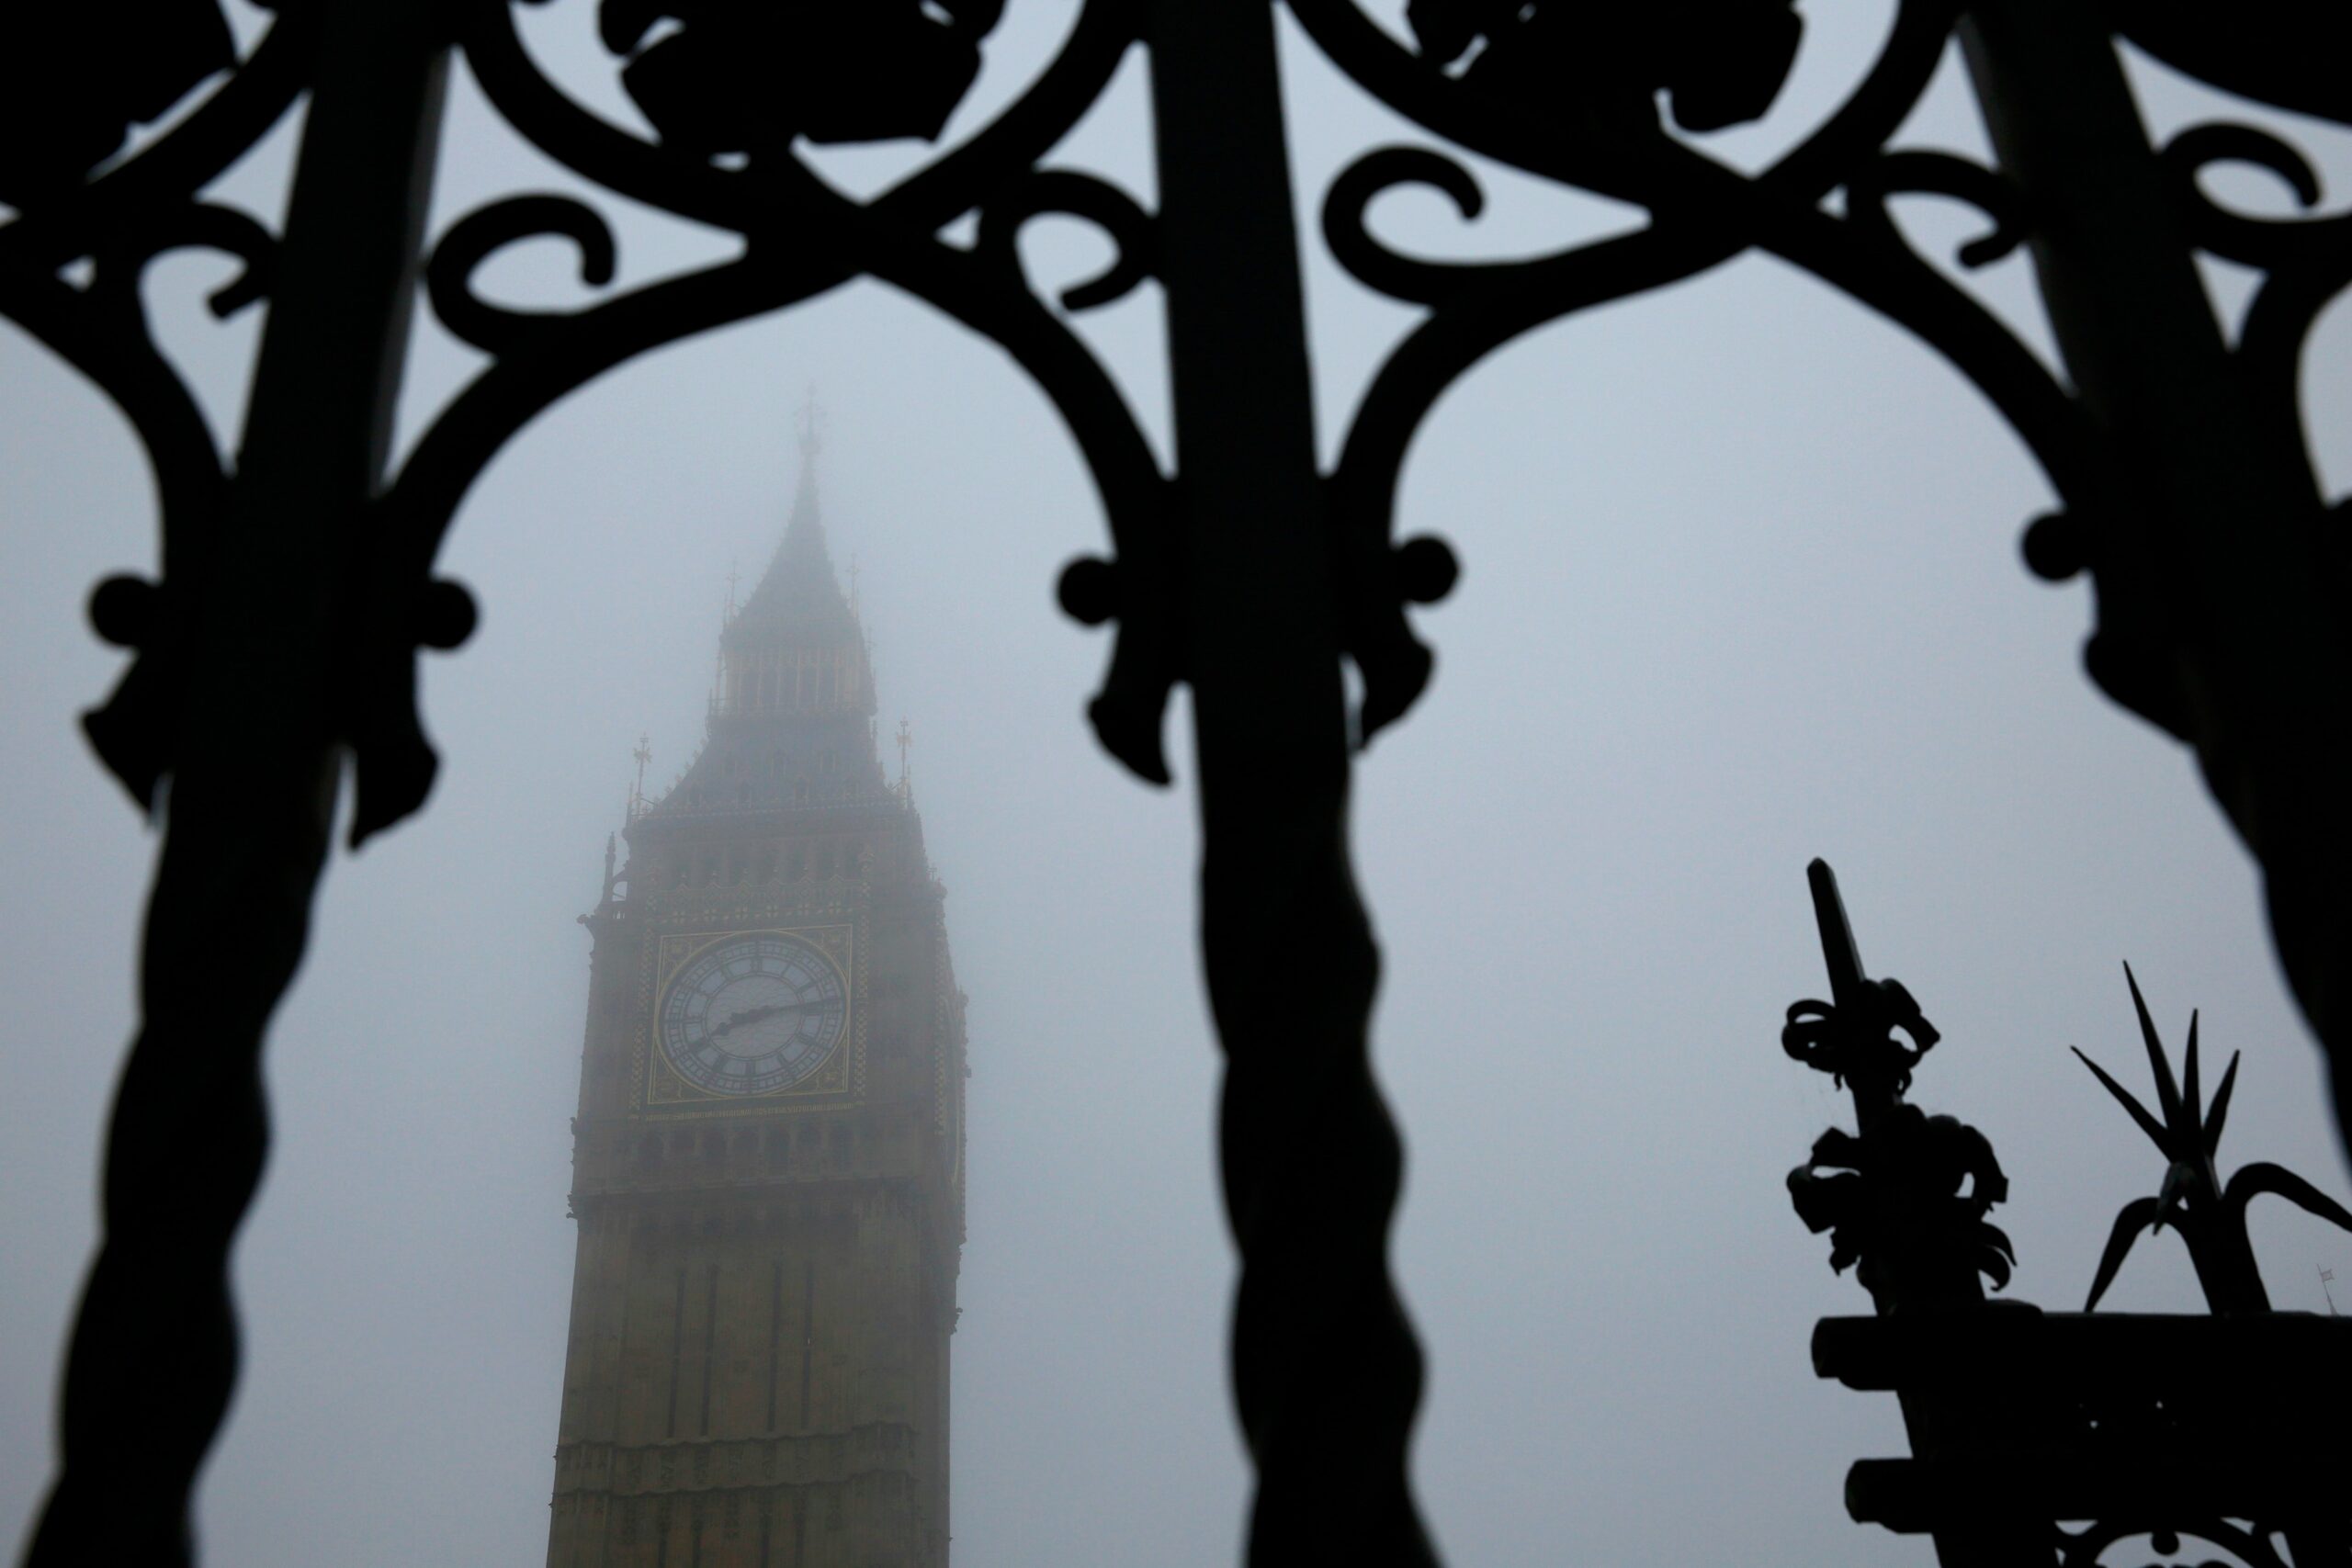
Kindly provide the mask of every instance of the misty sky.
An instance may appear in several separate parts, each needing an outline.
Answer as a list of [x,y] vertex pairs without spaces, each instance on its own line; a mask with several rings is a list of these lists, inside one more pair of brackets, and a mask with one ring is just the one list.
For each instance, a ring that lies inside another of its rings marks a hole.
[[[1816,853],[1837,864],[1868,964],[1904,978],[1945,1034],[1914,1095],[1984,1130],[2011,1176],[2018,1297],[2077,1308],[2114,1210],[2160,1180],[2160,1158],[2064,1048],[2079,1043],[2136,1087],[2144,1074],[2119,961],[2131,960],[2175,1049],[2196,1006],[2208,1051],[2246,1053],[2222,1164],[2272,1158],[2346,1194],[2313,1048],[2273,963],[2252,869],[2177,745],[2102,699],[2078,671],[2088,591],[2037,584],[2014,543],[2049,492],[2018,443],[1959,377],[1895,329],[1779,263],[1756,258],[1516,342],[1448,393],[1411,451],[1400,530],[1442,532],[1465,563],[1461,590],[1418,622],[1440,657],[1430,694],[1363,760],[1357,861],[1387,955],[1375,1048],[1410,1161],[1393,1258],[1431,1361],[1415,1474],[1450,1562],[1928,1563],[1928,1546],[1849,1523],[1839,1493],[1850,1460],[1905,1451],[1894,1402],[1815,1381],[1806,1350],[1815,1318],[1869,1307],[1790,1212],[1781,1179],[1845,1104],[1777,1047],[1782,1008],[1824,987],[1803,872]],[[954,1550],[959,1568],[1171,1568],[1234,1558],[1248,1481],[1227,1404],[1222,1343],[1232,1270],[1210,1163],[1216,1077],[1193,946],[1193,803],[1134,783],[1097,751],[1080,717],[1108,644],[1052,608],[1055,572],[1105,537],[1089,479],[1050,408],[1001,353],[902,296],[859,284],[788,315],[664,350],[594,384],[536,422],[473,491],[442,564],[481,597],[483,630],[460,655],[428,662],[424,701],[446,768],[426,814],[330,871],[309,960],[267,1053],[278,1138],[235,1259],[249,1351],[237,1404],[203,1481],[200,1524],[210,1562],[244,1567],[533,1562],[542,1558],[573,1247],[565,1205],[592,901],[643,732],[662,786],[697,746],[729,565],[755,573],[779,537],[797,468],[789,416],[813,382],[830,415],[820,482],[836,560],[857,559],[888,734],[902,715],[970,1021],[970,1210],[955,1359]],[[14,1551],[44,1484],[57,1353],[93,1236],[97,1131],[131,1021],[131,949],[154,840],[74,727],[121,667],[81,618],[93,581],[155,559],[151,487],[122,420],[14,328],[0,327],[0,1527]],[[1521,256],[1639,220],[1476,163],[1493,208],[1464,228],[1434,194],[1400,192],[1375,210],[1384,233],[1433,254]],[[1363,149],[1427,139],[1335,77],[1284,23],[1301,210]],[[160,334],[232,431],[259,312],[217,325],[198,304],[232,264],[180,252],[149,274]],[[1308,288],[1327,452],[1370,371],[1413,316],[1346,283],[1313,243]],[[1815,4],[1796,79],[1768,123],[1714,141],[1749,167],[1796,139],[1856,77],[1892,6]],[[434,224],[512,190],[579,187],[500,130],[459,73]],[[2254,1235],[2279,1307],[2324,1311],[2318,1269],[2352,1265],[2352,1239],[2282,1204],[2256,1205]],[[1055,161],[1110,173],[1150,203],[1144,74],[1137,57]],[[1065,0],[1014,0],[951,141],[1019,91],[1069,25]],[[1155,288],[1082,322],[1165,451]],[[525,12],[533,42],[585,99],[633,125],[582,0]],[[2309,412],[2333,491],[2352,465],[2352,344],[2338,310],[2313,341]],[[724,255],[727,239],[605,197],[629,283]],[[2142,1241],[2108,1300],[2121,1310],[2199,1310],[2185,1253],[2170,1235]],[[409,439],[479,361],[428,323],[409,378]],[[1076,220],[1045,220],[1023,241],[1041,287],[1091,276],[1106,246]],[[581,300],[561,244],[502,255],[484,280],[514,299]],[[227,198],[275,216],[294,141],[285,126],[221,186]],[[1908,141],[1981,145],[1953,61]],[[825,154],[836,177],[867,190],[930,154],[905,148]],[[1900,210],[1940,257],[1982,218],[1915,200]],[[2160,130],[2211,109],[2198,90],[2141,73]],[[1980,285],[2041,343],[2022,258]],[[2336,191],[2352,182],[2352,138],[2294,123]],[[2233,174],[2216,190],[2271,212],[2284,192]]]

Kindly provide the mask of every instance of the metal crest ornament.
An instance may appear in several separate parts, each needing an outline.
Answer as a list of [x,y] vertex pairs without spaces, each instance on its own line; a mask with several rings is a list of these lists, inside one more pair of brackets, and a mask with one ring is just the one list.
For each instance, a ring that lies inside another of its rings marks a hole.
[[[2058,501],[2024,536],[2035,573],[2097,583],[2086,668],[2104,692],[2194,748],[2211,789],[2264,869],[2279,956],[2352,1107],[2350,746],[2325,744],[2351,696],[2342,553],[2303,439],[2297,372],[2314,320],[2352,279],[2352,218],[2254,219],[2216,202],[2200,180],[2221,164],[2255,164],[2316,203],[2310,165],[2269,132],[2217,122],[2151,148],[2118,62],[2118,33],[2188,73],[2279,107],[2346,119],[2341,18],[2300,19],[2267,0],[2225,29],[2185,0],[1899,0],[1877,56],[1841,102],[1770,166],[1750,175],[1709,153],[1702,136],[1767,112],[1805,45],[1792,0],[1666,0],[1645,7],[1521,0],[1409,0],[1400,35],[1350,0],[1283,0],[1315,47],[1359,86],[1442,142],[1368,149],[1320,194],[1322,243],[1357,282],[1427,313],[1375,372],[1327,472],[1317,461],[1272,0],[1081,0],[1060,51],[993,119],[880,193],[859,199],[825,180],[801,145],[936,138],[973,83],[1002,0],[582,0],[650,139],[585,107],[532,60],[509,0],[287,0],[241,60],[215,0],[41,6],[0,67],[0,309],[121,406],[153,468],[164,540],[160,580],[100,583],[92,625],[135,657],[86,728],[106,765],[165,827],[141,959],[142,1013],[108,1134],[103,1237],[68,1354],[60,1472],[27,1561],[188,1562],[187,1495],[236,1377],[225,1257],[265,1161],[260,1042],[300,957],[346,754],[356,773],[355,844],[421,808],[438,766],[417,708],[417,653],[465,642],[476,607],[433,567],[460,500],[503,445],[556,400],[648,350],[876,278],[1001,345],[1067,421],[1101,496],[1112,547],[1062,573],[1061,605],[1114,637],[1091,722],[1106,750],[1143,780],[1169,781],[1164,716],[1175,683],[1190,685],[1200,775],[1204,968],[1227,1066],[1219,1163],[1243,1269],[1234,1318],[1235,1401],[1258,1477],[1250,1561],[1433,1562],[1406,1476],[1422,1363],[1385,1260],[1402,1160],[1365,1047],[1379,960],[1346,849],[1351,753],[1413,707],[1434,667],[1406,607],[1442,600],[1460,570],[1443,541],[1394,534],[1403,454],[1440,394],[1486,355],[1543,323],[1659,288],[1757,250],[1804,269],[1906,329],[1963,373],[2032,450]],[[517,192],[423,231],[453,51],[509,128],[593,188],[741,238],[729,259],[617,292],[617,237],[590,199]],[[1432,260],[1383,241],[1372,209],[1399,187],[1432,187],[1474,220],[1485,197],[1461,152],[1644,209],[1642,227],[1521,261]],[[242,264],[212,310],[267,311],[243,431],[224,452],[148,328],[137,284],[157,254],[193,245]],[[2056,333],[2063,378],[1903,236],[1889,207],[1912,195],[1956,199],[1985,215],[1963,266],[2030,249]],[[1070,319],[1150,281],[1165,293],[1176,457],[1166,469]],[[1792,1053],[1893,1105],[1932,1031],[1884,986],[1792,1021]],[[1134,49],[1149,58],[1159,209],[1054,155]],[[417,299],[489,361],[391,465],[391,417]],[[1893,142],[1956,39],[1993,135],[1992,165]],[[293,192],[278,232],[204,192],[300,100],[306,106]],[[553,237],[571,246],[593,302],[559,311],[500,303],[477,280],[507,246]],[[1040,215],[1082,219],[1113,245],[1102,273],[1048,301],[1031,288],[1015,242]],[[1845,1146],[1816,1150],[1805,1200],[1868,1267],[1870,1225],[1831,1213],[1871,1168]],[[2205,253],[2262,274],[2237,340],[2226,341],[2195,270]],[[1901,1062],[1860,1044],[1860,1009],[1911,1037]],[[1944,1159],[1990,1193],[1989,1147]],[[1361,710],[1347,713],[1342,662],[1361,674]],[[179,115],[123,157],[126,135]]]

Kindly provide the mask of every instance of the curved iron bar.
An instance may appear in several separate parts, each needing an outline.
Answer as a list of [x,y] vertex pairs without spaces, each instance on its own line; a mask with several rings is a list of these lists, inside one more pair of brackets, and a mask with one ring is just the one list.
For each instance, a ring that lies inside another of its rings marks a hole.
[[1100,225],[1114,244],[1114,261],[1093,278],[1063,290],[1060,303],[1072,312],[1107,305],[1142,284],[1157,270],[1155,238],[1149,219],[1127,194],[1098,179],[1065,171],[1042,171],[982,209],[976,250],[968,259],[930,236],[914,235],[868,256],[872,274],[922,298],[1002,346],[1046,393],[1078,441],[1102,502],[1115,545],[1112,558],[1082,558],[1065,570],[1058,592],[1065,611],[1086,625],[1118,621],[1110,669],[1087,711],[1099,740],[1112,755],[1148,783],[1170,782],[1163,736],[1165,706],[1182,669],[1178,626],[1184,563],[1168,515],[1167,484],[1125,400],[1100,363],[1021,279],[1016,235],[1028,220],[1052,212],[1080,217]]
[[[1394,566],[1386,542],[1404,453],[1419,423],[1445,389],[1487,354],[1546,321],[1694,276],[1756,244],[1801,264],[1922,339],[1962,370],[2022,436],[2074,517],[2106,515],[2108,487],[2100,448],[2087,422],[2037,359],[1980,304],[1909,250],[1882,216],[1838,219],[1812,208],[1781,209],[1747,233],[1713,225],[1666,223],[1534,261],[1500,264],[1432,264],[1385,255],[1369,265],[1358,252],[1363,236],[1360,217],[1326,211],[1334,250],[1353,271],[1408,284],[1436,307],[1382,366],[1355,412],[1333,478],[1333,505],[1362,581]],[[1390,635],[1403,592],[1393,588],[1351,604],[1360,644]],[[1388,697],[1367,682],[1365,735],[1401,715],[1419,684]],[[1999,227],[1973,245],[1997,251],[2016,239]],[[1928,171],[1915,165],[1886,174],[1883,190]],[[1351,199],[1369,198],[1365,181],[1341,177]],[[1412,178],[1426,172],[1417,155]]]
[[275,21],[226,80],[175,125],[132,155],[85,184],[0,226],[0,253],[21,252],[28,263],[54,268],[85,254],[118,228],[145,224],[158,207],[186,202],[254,147],[285,116],[305,86],[310,62],[316,46],[319,0],[281,0]]
[[137,299],[95,298],[22,258],[0,254],[0,315],[6,315],[87,378],[124,413],[150,464],[164,525],[166,579],[177,555],[192,555],[191,546],[210,525],[228,471],[202,412],[182,378],[145,334]]
[[2301,434],[2302,426],[2300,374],[2303,350],[2319,315],[2352,284],[2352,214],[2301,219],[2259,219],[2226,209],[2202,188],[2199,176],[2217,163],[2238,163],[2261,167],[2280,178],[2306,209],[2317,205],[2322,196],[2317,174],[2298,150],[2267,131],[2241,124],[2213,123],[2192,127],[2177,134],[2159,154],[2172,175],[2191,242],[2215,255],[2264,272],[2245,316],[2233,357],[2265,428]]
[[[2099,1521],[2075,1531],[2053,1526],[2053,1544],[2059,1554],[2059,1568],[2097,1568],[2101,1554],[2119,1541],[2139,1534],[2165,1535],[2172,1538],[2165,1556],[2177,1555],[2183,1538],[2205,1541],[2236,1556],[2245,1568],[2288,1568],[2285,1561],[2267,1538],[2267,1531],[2244,1529],[2225,1519],[2214,1518],[2166,1527],[2143,1521],[2120,1522]],[[2229,1568],[2229,1565],[2207,1562],[2198,1568]]]
[[1004,198],[981,209],[978,244],[999,266],[1017,260],[1014,248],[1019,230],[1034,218],[1051,214],[1081,218],[1100,227],[1114,244],[1114,261],[1093,278],[1064,288],[1058,299],[1063,309],[1075,313],[1114,303],[1145,283],[1154,273],[1155,238],[1151,219],[1127,193],[1098,177],[1067,170],[1040,170]]
[[[1335,64],[1392,107],[1468,146],[1533,174],[1646,203],[1653,226],[1528,262],[1438,262],[1402,256],[1380,244],[1364,215],[1379,194],[1409,182],[1441,188],[1467,220],[1482,206],[1476,179],[1455,161],[1426,149],[1377,149],[1343,171],[1327,195],[1323,227],[1336,260],[1367,287],[1433,310],[1383,366],[1354,413],[1333,480],[1333,505],[1342,542],[1351,651],[1372,650],[1362,729],[1366,739],[1407,710],[1427,680],[1430,655],[1406,626],[1401,604],[1415,597],[1389,542],[1403,452],[1439,395],[1487,353],[1542,323],[1701,273],[1756,246],[1810,269],[1912,332],[1956,364],[2018,430],[2072,512],[2088,512],[2103,489],[2089,429],[2046,371],[1991,313],[1911,253],[1884,217],[1885,196],[1916,192],[1949,195],[1986,208],[1996,229],[1962,250],[1963,265],[1996,260],[2023,238],[2014,203],[1993,172],[1942,154],[1881,152],[1931,77],[1958,8],[1948,0],[1913,0],[1900,7],[1882,50],[1858,87],[1798,144],[1762,174],[1748,177],[1665,135],[1642,149],[1581,147],[1477,99],[1378,28],[1349,0],[1289,0],[1295,14]],[[1821,211],[1821,199],[1841,181],[1849,190],[1847,220]],[[1618,175],[1595,179],[1596,158],[1617,157]]]
[[[214,314],[224,319],[265,294],[273,237],[247,215],[197,200],[197,192],[242,157],[284,118],[302,91],[317,38],[317,6],[290,2],[227,78],[173,128],[87,183],[39,203],[0,227],[0,310],[106,392],[124,413],[147,459],[156,486],[160,581],[112,579],[93,600],[93,618],[102,637],[139,652],[106,702],[84,718],[99,757],[143,808],[153,810],[161,776],[168,770],[186,666],[177,651],[187,628],[187,604],[211,557],[229,466],[185,382],[153,343],[137,288],[146,263],[164,250],[193,246],[220,250],[245,263],[241,275],[209,299]],[[57,278],[59,268],[84,256],[94,264],[90,287],[76,290]]]
[[426,285],[435,313],[445,328],[466,344],[495,356],[514,353],[577,312],[518,310],[492,304],[472,291],[472,274],[495,252],[526,239],[558,237],[570,240],[578,250],[580,280],[591,288],[609,287],[616,274],[617,245],[611,230],[597,211],[573,197],[553,195],[526,195],[503,199],[468,213],[446,232],[427,265]]
[[[106,310],[80,291],[14,256],[0,255],[0,310],[94,383],[124,413],[147,460],[156,491],[164,570],[161,587],[127,578],[110,580],[93,598],[93,620],[107,640],[140,650],[105,703],[84,716],[85,727],[96,751],[145,811],[154,809],[156,784],[170,764],[172,722],[184,691],[184,665],[164,654],[185,633],[185,597],[198,575],[226,491],[228,473],[206,420],[183,379],[141,330],[135,299],[124,310]],[[110,600],[114,612],[101,616],[97,608]]]

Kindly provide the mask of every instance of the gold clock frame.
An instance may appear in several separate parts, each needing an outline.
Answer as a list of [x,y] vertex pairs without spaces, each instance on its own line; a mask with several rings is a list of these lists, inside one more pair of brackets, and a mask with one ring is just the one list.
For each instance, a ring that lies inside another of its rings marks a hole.
[[[814,1101],[837,1102],[862,1091],[865,1077],[865,976],[858,957],[858,931],[854,922],[832,921],[820,924],[767,924],[651,932],[635,1043],[636,1081],[640,1109],[652,1113],[738,1111]],[[661,1001],[678,974],[714,943],[764,936],[788,937],[817,950],[843,977],[847,1014],[841,1036],[823,1063],[800,1081],[757,1094],[727,1096],[687,1082],[671,1065],[655,1039]]]

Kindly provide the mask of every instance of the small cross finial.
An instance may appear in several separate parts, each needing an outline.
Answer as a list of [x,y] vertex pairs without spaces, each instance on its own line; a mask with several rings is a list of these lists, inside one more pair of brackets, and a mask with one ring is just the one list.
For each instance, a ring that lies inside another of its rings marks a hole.
[[642,809],[644,803],[643,784],[646,769],[651,759],[649,735],[641,732],[639,743],[632,750],[631,755],[637,765],[636,781],[632,795],[630,815],[632,818]]

